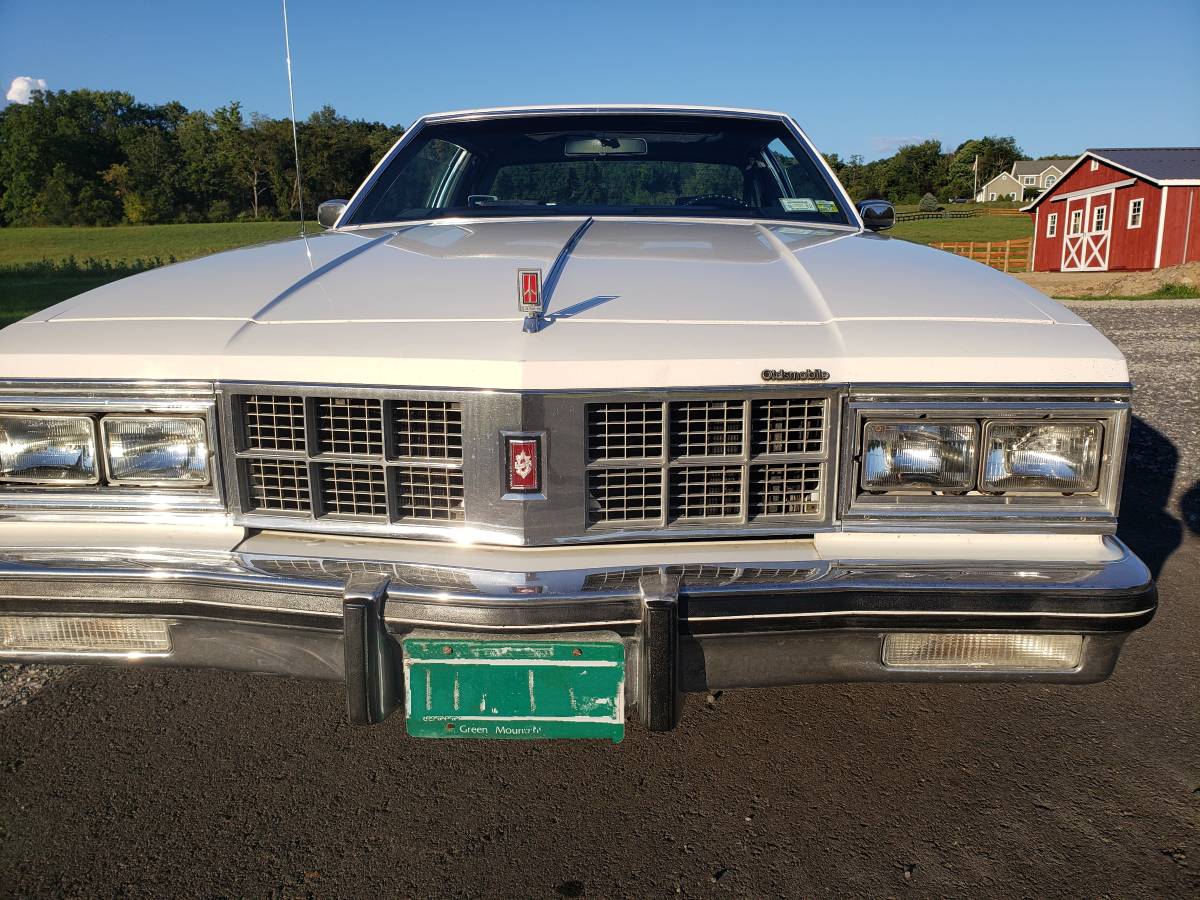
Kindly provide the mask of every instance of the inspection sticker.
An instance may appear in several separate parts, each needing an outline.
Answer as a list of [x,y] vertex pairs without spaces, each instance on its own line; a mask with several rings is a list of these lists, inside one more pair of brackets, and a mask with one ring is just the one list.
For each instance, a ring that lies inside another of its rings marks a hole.
[[794,212],[809,212],[816,211],[816,205],[812,199],[808,198],[781,198],[780,202],[785,211]]
[[838,213],[838,206],[834,201],[826,200],[820,200],[816,201],[816,209],[823,213]]

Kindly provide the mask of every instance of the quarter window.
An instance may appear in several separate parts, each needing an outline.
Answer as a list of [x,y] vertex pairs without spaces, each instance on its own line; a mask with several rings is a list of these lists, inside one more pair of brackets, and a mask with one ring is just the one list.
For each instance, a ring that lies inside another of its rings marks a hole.
[[1052,238],[1056,237],[1057,232],[1058,214],[1056,213],[1050,213],[1047,218],[1046,235],[1047,238]]
[[1092,232],[1102,232],[1106,230],[1107,220],[1107,206],[1097,206],[1093,213],[1093,223]]
[[1143,200],[1139,198],[1131,201],[1129,209],[1127,228],[1132,229],[1140,228],[1142,220],[1143,204]]

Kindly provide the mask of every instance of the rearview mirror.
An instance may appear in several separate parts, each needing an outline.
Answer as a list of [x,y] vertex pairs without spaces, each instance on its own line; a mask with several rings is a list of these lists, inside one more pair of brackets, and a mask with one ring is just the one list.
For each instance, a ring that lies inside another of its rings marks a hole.
[[564,153],[566,157],[624,156],[645,156],[648,152],[648,144],[646,139],[638,137],[602,137],[569,139],[565,142]]
[[343,199],[326,200],[318,206],[317,215],[318,223],[325,228],[332,228],[347,206],[347,201]]
[[874,231],[881,231],[891,228],[895,223],[895,209],[891,203],[883,200],[865,200],[858,204],[858,210],[865,228]]

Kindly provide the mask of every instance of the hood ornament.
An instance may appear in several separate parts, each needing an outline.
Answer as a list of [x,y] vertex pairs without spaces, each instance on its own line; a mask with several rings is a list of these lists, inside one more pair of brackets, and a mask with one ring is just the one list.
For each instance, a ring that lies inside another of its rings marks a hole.
[[518,294],[519,308],[525,315],[523,329],[524,333],[537,333],[554,319],[545,317],[545,310],[565,266],[572,252],[595,220],[588,216],[576,229],[561,249],[556,257],[543,286],[541,269],[518,269]]
[[518,274],[518,303],[519,309],[525,316],[523,331],[527,333],[537,333],[544,324],[545,300],[542,288],[542,271],[538,269],[519,269]]

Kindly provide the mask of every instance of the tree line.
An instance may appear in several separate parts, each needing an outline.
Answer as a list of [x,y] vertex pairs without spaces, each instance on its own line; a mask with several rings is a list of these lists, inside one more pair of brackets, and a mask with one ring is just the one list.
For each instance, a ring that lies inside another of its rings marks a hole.
[[[0,110],[0,225],[101,225],[287,218],[297,215],[298,201],[290,120],[245,114],[237,101],[211,111],[189,110],[178,102],[156,105],[139,103],[129,92],[80,90],[36,92],[28,104],[12,104]],[[1013,137],[987,137],[967,141],[948,152],[935,140],[903,146],[891,157],[870,162],[831,153],[826,157],[854,199],[881,198],[912,204],[928,193],[942,200],[972,196],[973,164],[979,158],[979,184],[1025,157]],[[326,105],[298,125],[303,194],[310,211],[318,200],[349,196],[403,131],[401,126],[345,118]]]
[[[78,90],[35,93],[28,104],[11,104],[0,111],[0,223],[7,225],[103,225],[285,218],[297,215],[298,201],[290,120],[245,114],[236,101],[211,112],[189,110],[181,104],[147,105],[125,92]],[[348,119],[325,106],[298,125],[302,183],[308,213],[314,198],[348,197],[403,131],[401,127]]]

